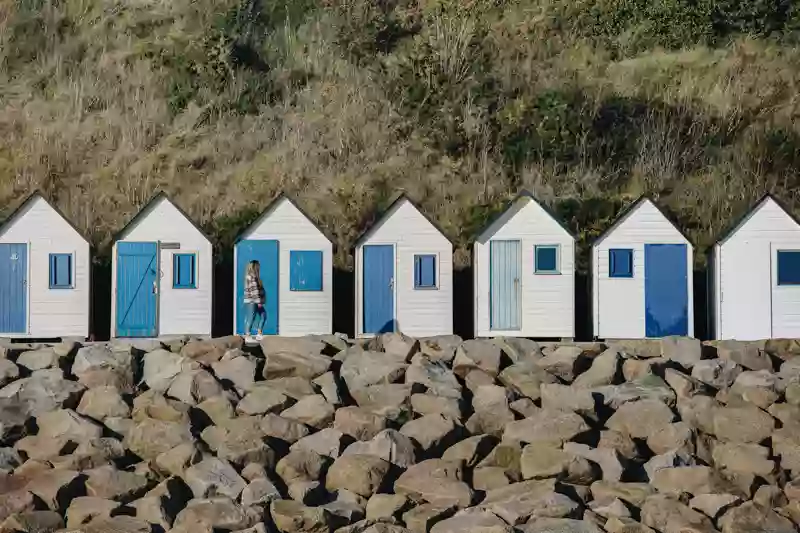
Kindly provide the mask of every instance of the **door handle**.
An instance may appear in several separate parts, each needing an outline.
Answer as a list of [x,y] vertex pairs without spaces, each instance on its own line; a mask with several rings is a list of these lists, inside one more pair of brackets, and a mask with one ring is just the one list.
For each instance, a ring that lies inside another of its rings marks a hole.
[[394,278],[390,278],[389,285],[389,287],[393,289],[394,287]]
[[158,292],[157,286],[157,282],[154,281],[153,283],[153,287],[152,292],[153,294],[157,294]]

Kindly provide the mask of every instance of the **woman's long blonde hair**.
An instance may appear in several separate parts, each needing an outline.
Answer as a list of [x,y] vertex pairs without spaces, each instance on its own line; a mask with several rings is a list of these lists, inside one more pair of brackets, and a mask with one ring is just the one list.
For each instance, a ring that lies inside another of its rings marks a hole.
[[252,260],[247,264],[246,271],[246,276],[253,276],[257,281],[259,285],[261,284],[260,273],[260,264],[257,260]]

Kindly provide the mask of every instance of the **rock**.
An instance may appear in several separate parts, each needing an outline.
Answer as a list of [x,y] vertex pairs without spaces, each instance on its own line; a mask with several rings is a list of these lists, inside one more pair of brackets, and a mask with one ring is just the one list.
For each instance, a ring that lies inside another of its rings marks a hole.
[[790,520],[781,516],[771,509],[762,507],[752,502],[745,503],[726,512],[719,520],[722,533],[761,533],[765,532],[776,533],[796,533],[796,529]]
[[9,383],[19,378],[20,374],[19,369],[13,362],[6,359],[0,358],[0,387],[3,387]]
[[281,495],[279,491],[269,479],[262,477],[253,480],[245,487],[240,498],[243,506],[248,507],[258,505],[268,505],[272,500],[281,499]]
[[207,427],[201,434],[201,438],[214,450],[219,458],[237,465],[243,465],[253,462],[273,466],[275,459],[275,453],[263,440],[264,436],[260,427],[261,420],[255,416],[230,419],[219,425]]
[[70,440],[74,442],[96,439],[102,436],[102,427],[88,419],[83,417],[70,409],[59,409],[37,416],[37,425],[39,428],[38,436],[42,438]]
[[684,492],[694,495],[718,492],[721,485],[710,467],[703,466],[681,466],[670,468],[663,468],[656,471],[650,481],[651,485],[660,493],[671,494],[677,497]]
[[340,375],[347,385],[350,392],[368,387],[372,385],[393,383],[398,381],[404,376],[407,365],[404,360],[394,355],[381,352],[366,351],[353,353],[346,358],[340,369]]
[[755,343],[726,340],[720,342],[717,346],[717,354],[720,359],[731,361],[749,370],[765,370],[772,371],[772,364],[766,352],[761,351]]
[[257,367],[255,362],[249,358],[242,355],[233,355],[229,356],[230,352],[223,356],[221,360],[212,364],[213,371],[217,378],[224,383],[229,382],[242,394],[249,390],[255,383],[255,379]]
[[132,393],[135,385],[134,378],[136,370],[136,364],[130,349],[112,349],[102,344],[95,344],[80,348],[77,352],[70,371],[77,377],[79,382],[89,388],[97,386],[116,386],[122,393]]
[[497,345],[490,341],[481,340],[476,339],[462,342],[457,349],[455,357],[453,361],[453,372],[463,378],[472,369],[478,369],[482,370],[491,376],[496,377],[500,370],[502,351]]
[[375,520],[390,519],[397,516],[400,513],[409,505],[408,499],[404,495],[388,494],[374,494],[367,503],[366,510],[366,516],[367,520]]
[[541,384],[541,406],[546,409],[575,412],[591,418],[596,418],[595,400],[590,390],[577,388],[559,384]]
[[202,458],[201,454],[193,442],[179,445],[172,449],[157,456],[155,460],[155,464],[158,469],[164,473],[176,476],[182,476],[186,469],[199,462]]
[[409,403],[410,403],[411,387],[406,384],[383,384],[381,385],[375,385],[350,392],[358,405],[362,408],[368,411],[393,421],[397,421],[405,419],[410,415],[411,409]]
[[102,421],[110,417],[120,417],[125,418],[130,417],[130,407],[123,399],[118,389],[113,386],[101,386],[87,390],[83,395],[76,411],[82,415]]
[[481,386],[486,386],[495,385],[495,378],[488,373],[480,369],[475,368],[469,370],[463,379],[467,389],[473,393]]
[[394,485],[395,493],[405,495],[414,500],[427,502],[436,506],[445,507],[467,507],[471,505],[474,496],[468,485],[461,480],[461,472],[460,465],[439,459],[431,459],[409,467],[396,481]]
[[662,454],[674,449],[687,451],[690,454],[695,452],[694,441],[694,434],[690,426],[683,422],[677,422],[667,425],[657,430],[647,437],[647,446],[656,454]]
[[210,398],[225,394],[222,387],[212,374],[202,369],[195,369],[191,370],[185,370],[179,373],[172,382],[167,392],[168,395],[179,400],[188,405],[194,406]]
[[324,353],[329,345],[322,339],[309,336],[304,337],[265,336],[260,342],[261,351],[265,357],[277,353],[286,352],[290,353],[320,355]]
[[205,400],[197,405],[196,409],[203,412],[210,420],[214,424],[223,425],[229,420],[236,416],[231,398],[225,395],[220,395]]
[[674,391],[678,398],[689,398],[699,394],[707,394],[708,387],[702,382],[674,369],[669,368],[664,371],[665,380]]
[[533,416],[539,411],[539,407],[537,407],[533,401],[528,398],[521,398],[514,401],[509,404],[509,408],[515,413],[525,418]]
[[410,438],[419,445],[422,450],[430,454],[444,449],[458,439],[458,435],[460,428],[451,419],[438,415],[430,415],[408,422],[401,428],[400,433]]
[[693,456],[677,450],[671,450],[663,454],[654,456],[645,463],[643,468],[652,482],[657,472],[662,469],[671,469],[677,467],[684,467],[693,466],[695,463]]
[[668,405],[674,405],[676,400],[676,393],[667,383],[657,376],[653,375],[648,375],[626,383],[593,389],[594,394],[600,394],[603,398],[603,403],[611,408],[616,409],[627,403],[643,400],[650,400],[659,401]]
[[543,357],[541,349],[537,342],[527,338],[511,337],[497,337],[492,340],[502,349],[502,351],[513,364],[520,363],[533,363],[537,360]]
[[490,453],[496,444],[496,440],[488,435],[477,435],[461,441],[447,448],[442,455],[442,459],[449,461],[463,461],[465,467],[470,468],[474,467]]
[[424,415],[439,415],[456,420],[460,419],[462,415],[462,405],[459,399],[437,396],[430,394],[413,394],[410,399],[412,409],[415,414]]
[[305,397],[300,400],[293,406],[281,412],[281,416],[288,419],[297,421],[318,429],[326,427],[333,421],[335,410],[333,406],[327,402],[322,395],[315,395]]
[[457,347],[462,343],[462,339],[455,335],[444,335],[440,336],[419,338],[419,352],[432,361],[439,361],[448,364],[452,363]]
[[148,481],[146,477],[135,473],[118,470],[110,464],[84,472],[87,477],[86,482],[86,492],[88,496],[120,501],[129,501],[145,491],[148,485]]
[[603,533],[597,526],[584,520],[582,521],[573,519],[549,518],[545,518],[536,520],[518,528],[523,533]]
[[583,357],[584,353],[583,349],[577,346],[564,345],[557,348],[551,353],[536,361],[537,366],[556,376],[567,383],[571,383],[577,374],[581,373],[585,368],[589,366],[589,362]]
[[468,509],[455,514],[453,517],[441,521],[434,525],[430,530],[431,533],[512,533],[513,529],[501,519],[495,515],[487,511],[476,509]]
[[607,448],[615,450],[621,457],[630,460],[635,459],[638,455],[638,450],[635,442],[627,435],[617,431],[611,430],[605,430],[600,432],[600,438],[597,448]]
[[289,444],[292,444],[306,436],[310,433],[308,427],[299,422],[270,413],[265,415],[261,420],[260,425],[261,432],[266,436],[279,439]]
[[626,381],[634,381],[654,375],[660,374],[669,361],[660,357],[655,358],[641,359],[624,359],[622,366],[622,372],[623,376]]
[[182,371],[192,369],[198,366],[189,359],[162,349],[158,349],[145,354],[143,358],[143,374],[142,381],[147,384],[148,388],[153,391],[164,393],[169,389],[173,381]]
[[308,450],[293,450],[279,460],[276,466],[276,472],[287,486],[299,481],[318,481],[323,475],[328,466],[330,459]]
[[418,341],[399,332],[384,333],[372,340],[376,350],[384,352],[404,361],[408,361],[417,351],[419,346]]
[[292,445],[291,450],[309,450],[319,454],[333,458],[338,457],[351,440],[340,431],[334,428],[327,428],[302,438]]
[[299,377],[285,377],[267,380],[266,382],[259,382],[261,386],[269,387],[274,390],[282,393],[296,401],[308,396],[312,396],[316,394],[311,381],[305,378]]
[[771,416],[754,406],[745,406],[741,407],[721,407],[713,410],[712,415],[713,433],[718,439],[733,442],[755,443],[763,441],[770,436],[775,428],[775,423]]
[[142,458],[147,460],[156,459],[158,455],[168,451],[181,444],[194,442],[189,426],[183,423],[166,421],[147,418],[133,425],[124,439],[124,446]]
[[772,485],[763,485],[757,489],[752,501],[762,507],[773,508],[783,507],[789,503],[784,493],[780,487]]
[[544,518],[559,518],[571,516],[579,509],[579,505],[565,495],[555,492],[555,484],[553,480],[540,481],[530,480],[488,491],[485,498],[479,507],[493,513],[510,525],[516,526],[528,521],[535,523],[536,520]]
[[60,514],[53,511],[28,511],[15,514],[0,523],[0,531],[6,532],[47,533],[59,530],[65,526]]
[[634,483],[605,480],[595,481],[591,486],[591,492],[595,501],[603,502],[607,503],[617,498],[636,507],[641,507],[647,498],[654,494],[655,490],[651,486],[646,483]]
[[368,455],[347,455],[339,458],[332,464],[327,473],[326,482],[326,489],[331,490],[344,489],[366,498],[372,496],[380,486],[391,465],[386,461],[377,457]]
[[634,438],[646,439],[662,427],[671,423],[675,416],[671,409],[663,403],[657,400],[642,400],[622,404],[606,423],[607,428],[629,435]]
[[415,454],[414,445],[410,438],[403,434],[393,429],[385,429],[369,441],[363,442],[356,442],[347,447],[343,453],[344,456],[351,455],[371,455],[382,459],[401,468],[407,468],[415,463]]
[[283,533],[327,533],[331,530],[332,517],[331,513],[325,509],[308,507],[298,502],[287,500],[276,500],[270,503],[270,513],[277,529]]
[[333,372],[329,371],[314,379],[312,383],[320,389],[320,392],[330,404],[337,406],[343,405],[343,400],[340,393],[340,389],[337,376]]
[[503,440],[514,442],[520,442],[532,444],[539,443],[545,444],[550,443],[560,445],[581,433],[590,429],[583,419],[576,414],[572,413],[543,409],[534,416],[521,420],[508,423],[505,428],[503,435]]
[[357,440],[369,440],[376,436],[380,431],[386,429],[387,419],[356,406],[338,408],[336,411],[333,424],[335,428],[345,434],[349,435]]
[[13,426],[17,416],[37,416],[67,406],[75,405],[77,399],[85,388],[79,383],[64,379],[60,369],[46,369],[33,372],[29,377],[17,380],[0,389],[0,418],[3,426]]
[[266,354],[263,372],[264,378],[268,380],[285,377],[298,377],[311,380],[327,372],[331,363],[331,359],[318,353],[306,352],[282,351],[278,351]]
[[40,370],[59,366],[59,358],[53,349],[48,347],[36,350],[28,351],[24,352],[17,358],[16,363],[30,371]]
[[15,468],[21,465],[23,461],[19,454],[12,448],[4,448],[0,447],[0,476],[11,472]]
[[406,369],[405,382],[410,385],[419,384],[426,387],[428,393],[436,396],[449,398],[460,399],[462,394],[461,386],[454,373],[447,368],[443,363],[432,362],[426,358],[422,357],[414,360],[413,364]]
[[196,498],[205,498],[212,494],[224,495],[236,500],[246,486],[245,482],[229,464],[215,457],[206,457],[204,460],[187,469],[184,474],[184,480]]
[[[602,471],[602,475],[603,479],[617,481],[621,480],[625,470],[622,459],[616,450],[609,448],[592,448],[587,445],[571,442],[564,444],[564,450],[574,456],[579,457],[597,464]],[[593,481],[591,468],[584,467],[581,469],[582,477],[578,477],[574,475],[570,478],[573,482],[586,481],[590,482]]]
[[[4,487],[4,493],[0,495],[0,522],[17,513],[33,511],[35,507],[34,496],[32,493],[25,490],[21,486],[15,490],[7,490],[7,487]],[[11,478],[4,476],[4,480]],[[23,485],[20,481],[19,485]]]
[[734,382],[736,378],[742,371],[742,367],[737,364],[733,361],[726,359],[712,359],[701,361],[695,364],[692,370],[692,377],[708,385],[718,389],[725,389],[731,386]]
[[403,521],[409,530],[415,533],[427,533],[438,523],[454,514],[455,508],[451,506],[445,506],[429,504],[422,504],[411,509],[403,514]]
[[490,452],[477,466],[481,468],[488,467],[496,467],[502,469],[506,478],[518,482],[521,478],[521,464],[522,448],[520,444],[516,442],[501,442],[490,451]]
[[78,497],[73,500],[66,512],[66,526],[69,528],[76,528],[98,517],[110,517],[112,511],[119,507],[120,503],[108,499],[88,496],[84,497]]
[[610,349],[605,351],[593,359],[591,366],[588,370],[576,377],[572,384],[573,388],[578,388],[589,389],[602,386],[612,385],[619,372],[620,354],[615,350]]
[[746,371],[739,374],[730,390],[731,393],[741,397],[744,401],[749,402],[763,409],[767,408],[777,401],[779,397],[778,391],[779,379],[776,375],[766,370],[759,371]]
[[24,488],[40,499],[49,509],[54,510],[66,509],[71,502],[72,498],[78,495],[75,490],[75,486],[79,481],[78,472],[70,470],[60,469],[53,469],[37,473],[27,483]]
[[236,412],[240,414],[249,415],[262,415],[268,413],[279,413],[287,408],[291,405],[291,401],[287,396],[280,392],[272,389],[267,386],[254,386],[251,391],[240,400],[236,407]]
[[520,461],[521,474],[523,479],[539,479],[554,478],[566,480],[570,480],[583,477],[586,472],[591,472],[591,467],[586,461],[582,461],[574,454],[556,447],[543,445],[528,445],[523,449]]
[[80,527],[80,533],[148,533],[152,530],[150,524],[143,520],[129,516],[120,515],[111,517],[100,517]]
[[593,501],[589,503],[592,512],[604,518],[619,517],[630,518],[631,514],[627,506],[622,500],[616,498],[609,503],[605,502]]
[[218,361],[230,350],[240,350],[243,345],[243,339],[239,336],[228,336],[209,339],[195,339],[188,342],[181,348],[180,354],[189,359],[208,365]]
[[327,510],[336,517],[336,522],[351,523],[356,522],[363,519],[365,515],[365,509],[366,503],[365,499],[355,494],[345,490],[340,490],[335,493],[336,499],[325,504],[322,507]]
[[134,421],[139,422],[149,418],[163,421],[189,423],[189,406],[181,402],[166,398],[156,391],[147,391],[134,398],[133,403],[132,417]]
[[737,504],[742,500],[738,497],[730,494],[700,494],[692,498],[689,503],[690,507],[701,512],[713,520],[715,520],[726,510],[730,507]]
[[707,517],[691,509],[676,499],[663,495],[655,495],[648,498],[641,507],[642,523],[664,533],[716,533],[716,529]]
[[190,500],[185,507],[177,516],[175,520],[175,528],[185,527],[192,530],[198,527],[206,526],[216,530],[239,530],[250,527],[261,521],[259,513],[253,509],[244,508],[228,498],[224,497],[212,497],[214,498]]
[[540,388],[543,383],[557,383],[558,379],[553,375],[541,368],[530,363],[517,363],[506,368],[499,374],[498,379],[503,385],[511,391],[519,395],[524,396],[534,401],[540,399]]
[[776,467],[775,463],[769,459],[771,449],[756,444],[734,443],[717,443],[713,448],[712,455],[714,464],[718,469],[727,471],[754,474],[766,479],[772,475]]
[[686,368],[691,369],[702,357],[702,346],[700,341],[694,338],[674,336],[668,336],[661,339],[661,354],[663,358],[676,362]]
[[322,485],[319,481],[297,480],[288,485],[287,490],[289,498],[307,505],[318,505],[322,499]]

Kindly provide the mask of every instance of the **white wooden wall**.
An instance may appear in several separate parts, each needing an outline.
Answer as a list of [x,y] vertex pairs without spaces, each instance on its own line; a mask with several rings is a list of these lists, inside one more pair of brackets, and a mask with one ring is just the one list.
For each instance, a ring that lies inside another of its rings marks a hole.
[[[356,334],[363,337],[363,245],[390,244],[395,246],[395,317],[400,331],[408,335],[418,337],[453,334],[453,254],[451,242],[418,211],[411,202],[403,199],[395,205],[371,231],[356,249]],[[438,289],[414,290],[414,258],[415,254],[434,254],[438,256],[437,265]]]
[[[570,338],[575,336],[575,246],[573,237],[543,208],[535,200],[520,198],[517,205],[508,210],[484,232],[474,244],[473,261],[475,287],[475,337],[516,336],[546,338],[551,337]],[[520,240],[522,254],[520,287],[521,305],[521,329],[516,331],[492,330],[490,326],[490,240]],[[560,245],[560,274],[535,274],[534,246],[554,244]]]
[[733,233],[716,248],[717,285],[715,289],[716,299],[716,337],[720,339],[755,340],[771,338],[787,338],[800,337],[800,286],[777,286],[777,250],[800,250],[800,226],[772,199],[766,198]]
[[[264,240],[279,240],[279,334],[283,336],[299,336],[311,334],[328,334],[332,332],[333,295],[333,245],[305,215],[288,200],[283,198],[245,234],[241,239]],[[323,268],[322,291],[290,291],[290,253],[292,251],[321,251],[323,255]],[[236,327],[238,310],[238,295],[234,294],[234,331]],[[234,287],[238,287],[239,268],[235,268]]]
[[[78,337],[89,337],[89,314],[91,291],[91,269],[90,246],[83,237],[42,198],[34,198],[0,234],[0,243],[28,243],[28,292],[27,313],[28,337],[35,338]],[[73,254],[73,271],[74,289],[49,289],[49,257],[50,253],[62,253]]]
[[[649,200],[645,200],[629,213],[599,242],[593,246],[592,257],[593,329],[595,336],[604,339],[632,339],[645,338],[645,275],[644,252],[645,244],[685,244],[687,248],[687,275],[689,336],[694,335],[693,284],[693,247],[672,224]],[[611,248],[633,249],[633,278],[609,278],[609,252]]]
[[[121,240],[132,242],[145,242],[180,243],[180,249],[162,249],[159,254],[160,268],[160,281],[158,319],[158,335],[182,335],[187,334],[210,335],[212,326],[213,274],[212,245],[205,237],[170,201],[162,196],[141,218],[128,228]],[[173,257],[174,253],[196,253],[196,275],[197,289],[172,289]],[[115,243],[113,250],[112,269],[112,336],[116,336],[116,291],[117,267],[116,262],[117,248]]]

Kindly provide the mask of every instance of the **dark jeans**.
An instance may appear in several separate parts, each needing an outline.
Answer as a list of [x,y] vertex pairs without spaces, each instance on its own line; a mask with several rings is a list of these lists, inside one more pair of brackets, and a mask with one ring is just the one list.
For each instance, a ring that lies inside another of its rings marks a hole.
[[245,303],[245,326],[244,335],[251,335],[251,329],[254,325],[258,333],[262,332],[267,318],[266,311],[263,305],[255,303]]

